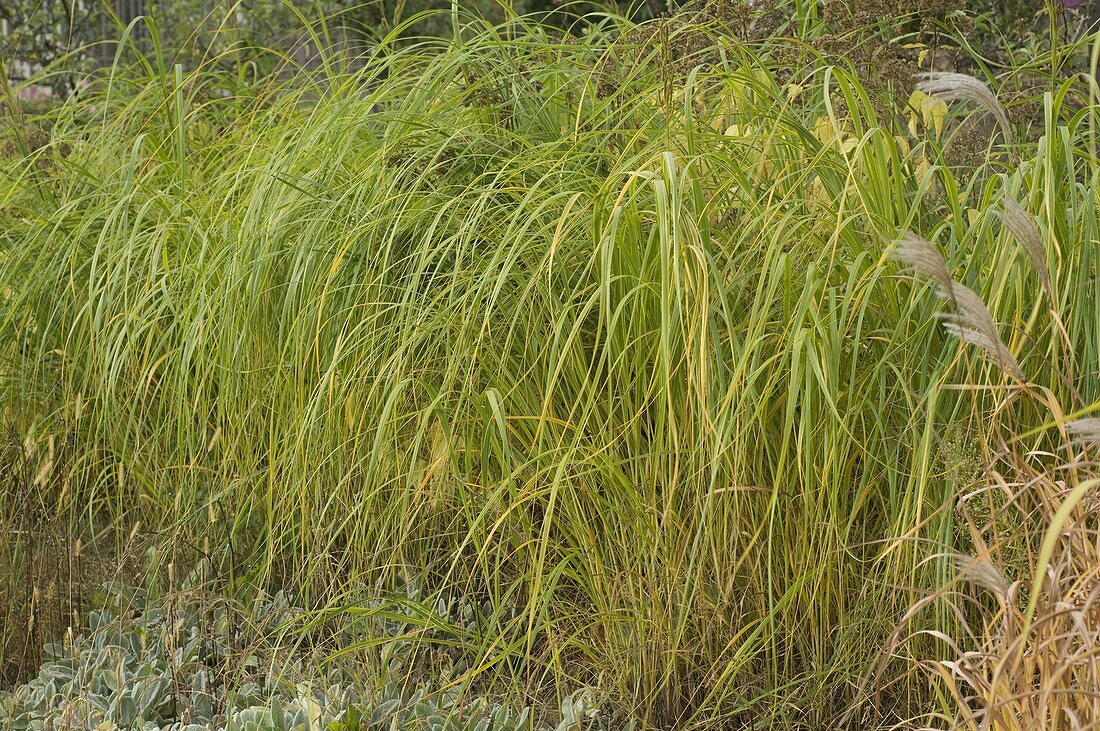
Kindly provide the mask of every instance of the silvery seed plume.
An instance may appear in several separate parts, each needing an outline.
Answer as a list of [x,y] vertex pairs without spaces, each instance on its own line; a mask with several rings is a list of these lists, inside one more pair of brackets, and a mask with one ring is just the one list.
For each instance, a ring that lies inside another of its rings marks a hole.
[[997,339],[997,330],[996,325],[986,305],[980,296],[968,287],[960,283],[952,282],[953,304],[957,313],[954,317],[971,329],[983,332],[992,339]]
[[1018,381],[1024,382],[1023,373],[1014,357],[998,336],[996,324],[983,300],[974,291],[962,284],[954,282],[952,286],[953,303],[956,311],[954,314],[941,315],[945,329],[950,334],[969,344],[974,345],[984,352],[987,358]]
[[1040,278],[1041,284],[1049,299],[1053,300],[1045,249],[1041,236],[1034,221],[1022,206],[1013,199],[1005,198],[1002,209],[993,212],[1000,219],[1002,224],[1012,235],[1024,250]]
[[1005,136],[1006,142],[1011,142],[1012,138],[1011,128],[1006,114],[995,95],[984,82],[970,75],[951,72],[926,72],[915,75],[918,89],[924,93],[947,102],[958,100],[968,101],[976,104],[992,114]]
[[932,243],[910,231],[903,231],[888,254],[893,259],[908,267],[915,276],[932,279],[942,295],[954,301],[953,290],[954,284],[946,264],[942,256]]
[[1100,418],[1092,417],[1090,418],[1083,418],[1070,422],[1065,425],[1066,431],[1070,434],[1073,443],[1100,443]]
[[1018,382],[1024,382],[1024,375],[1016,359],[1002,342],[997,338],[992,338],[986,332],[973,328],[961,315],[945,315],[941,317],[945,331],[963,342],[976,347],[981,350],[987,359]]
[[1009,582],[1000,570],[989,560],[961,554],[953,554],[956,571],[975,585],[987,589],[1003,599],[1007,597],[1009,589]]

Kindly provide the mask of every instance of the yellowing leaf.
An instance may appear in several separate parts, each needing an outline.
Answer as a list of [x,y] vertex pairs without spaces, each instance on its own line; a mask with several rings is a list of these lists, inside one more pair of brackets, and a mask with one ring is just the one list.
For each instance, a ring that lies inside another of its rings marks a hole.
[[724,136],[731,137],[749,137],[753,135],[755,131],[754,127],[751,125],[746,125],[742,128],[739,124],[732,124],[724,131]]
[[933,130],[937,138],[942,134],[943,128],[948,112],[948,108],[946,103],[919,90],[914,90],[908,100],[909,116],[909,130],[912,136],[917,136],[917,120],[914,110],[919,111],[921,124],[925,130]]
[[918,181],[923,180],[926,175],[931,171],[931,163],[925,155],[921,155],[915,167],[915,175]]
[[922,107],[923,123],[926,129],[932,126],[938,138],[942,135],[944,123],[948,113],[948,108],[946,103],[940,100],[932,99],[930,102],[926,102]]
[[820,116],[815,121],[813,126],[812,133],[823,145],[830,145],[836,138],[836,131],[829,117],[825,116]]
[[795,83],[789,83],[786,88],[786,97],[789,102],[794,102],[801,98],[803,91],[803,86]]

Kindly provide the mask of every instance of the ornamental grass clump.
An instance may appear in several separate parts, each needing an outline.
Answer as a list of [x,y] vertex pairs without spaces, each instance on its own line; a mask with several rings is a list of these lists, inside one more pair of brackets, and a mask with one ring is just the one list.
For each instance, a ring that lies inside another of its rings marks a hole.
[[[999,447],[990,421],[1041,434],[1049,415],[1029,399],[1043,398],[1077,417],[1100,398],[1100,384],[1064,378],[1063,362],[1083,373],[1100,360],[1094,305],[1085,295],[1052,301],[1048,318],[1021,279],[1018,244],[986,223],[998,190],[1025,190],[1062,257],[1052,275],[1065,293],[1089,292],[1100,264],[1084,245],[1097,231],[1097,180],[1086,173],[1087,111],[1051,146],[1016,142],[1013,168],[986,158],[986,176],[958,177],[935,134],[907,127],[899,103],[885,110],[851,71],[817,56],[792,69],[770,45],[731,44],[712,26],[683,48],[624,19],[604,15],[582,43],[519,19],[495,28],[455,11],[448,39],[383,39],[361,71],[292,69],[255,80],[214,62],[185,70],[122,51],[109,79],[51,113],[48,137],[33,153],[0,157],[0,403],[20,438],[65,446],[40,482],[50,511],[106,537],[140,533],[159,547],[149,556],[201,555],[228,586],[288,587],[318,617],[363,612],[362,585],[389,592],[409,576],[423,577],[425,605],[456,596],[485,609],[472,624],[447,634],[429,617],[401,638],[424,647],[416,667],[383,665],[397,675],[446,677],[458,687],[490,687],[526,706],[553,708],[570,689],[588,687],[623,726],[682,729],[835,727],[853,706],[867,727],[890,727],[928,708],[936,691],[912,670],[964,621],[976,628],[983,616],[932,612],[912,617],[918,639],[884,667],[878,701],[857,686],[909,606],[940,587],[950,566],[926,556],[964,545],[953,510],[959,494],[938,445],[944,433]],[[893,256],[936,285],[947,303],[917,297],[883,265],[879,243],[902,230],[923,231],[943,249],[906,235]],[[988,368],[940,333],[939,322],[1018,383],[975,383]],[[388,639],[365,637],[355,651],[384,653]],[[810,15],[788,26],[813,41]]]
[[[1080,356],[1090,341],[1065,335],[1095,316],[1085,301],[1059,302],[1054,294],[1044,241],[1034,220],[1018,202],[1006,197],[992,211],[1026,254],[1050,304],[1052,345],[1063,357],[1043,367],[1045,386],[1034,381],[1023,389],[1004,389],[995,407],[981,417],[989,446],[984,469],[967,484],[957,484],[953,511],[957,521],[954,539],[929,561],[939,563],[946,583],[917,602],[904,614],[877,674],[871,673],[868,687],[878,686],[889,658],[902,656],[925,670],[935,690],[934,710],[920,717],[929,728],[1078,731],[1100,724],[1100,527],[1096,523],[1100,477],[1093,451],[1100,439],[1100,419],[1088,415],[1100,407],[1095,369],[1081,368]],[[987,303],[973,290],[954,281],[946,292],[941,256],[930,243],[906,233],[892,255],[919,276],[937,281],[940,293],[953,302],[955,313],[943,317],[948,332],[977,347],[1018,382],[1024,381],[1018,366],[998,337]],[[1036,186],[1048,153],[1042,151],[1011,178]],[[1030,341],[1034,337],[1037,317],[1017,320]],[[1071,270],[1087,255],[1088,245],[1067,255]],[[992,111],[996,101],[974,87],[973,97]],[[1030,430],[1022,423],[1026,412],[1038,413],[1041,423]],[[941,618],[932,626],[918,627],[918,619],[934,613]],[[1060,222],[1053,217],[1046,226],[1058,231]],[[966,555],[955,550],[951,544],[968,546]],[[934,648],[913,649],[930,639]],[[1071,174],[1061,184],[1076,188]],[[999,276],[991,266],[984,276]]]

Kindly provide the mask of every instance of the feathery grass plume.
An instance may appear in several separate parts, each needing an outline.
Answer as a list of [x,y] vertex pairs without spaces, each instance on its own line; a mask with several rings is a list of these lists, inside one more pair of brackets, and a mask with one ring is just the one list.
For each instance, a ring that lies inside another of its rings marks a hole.
[[954,297],[953,304],[956,310],[957,317],[970,328],[981,331],[993,339],[997,337],[995,321],[981,297],[970,288],[960,283],[953,283]]
[[1041,236],[1033,219],[1021,205],[1013,199],[1005,198],[1001,209],[993,212],[1017,241],[1024,250],[1040,278],[1041,284],[1049,299],[1054,303],[1045,250]]
[[1009,582],[1002,571],[988,558],[980,558],[963,554],[953,554],[956,571],[963,577],[975,585],[986,589],[990,591],[1003,601],[1007,598],[1010,586]]
[[954,283],[943,257],[931,242],[910,231],[903,231],[889,252],[888,256],[909,268],[915,276],[928,278],[934,281],[942,295],[953,301]]
[[905,230],[888,254],[891,258],[906,265],[915,275],[932,279],[937,286],[937,294],[951,302],[957,312],[940,316],[948,333],[982,350],[990,360],[1018,381],[1024,382],[1023,373],[1014,357],[998,336],[996,325],[983,300],[969,288],[953,280],[941,255],[931,243],[914,233]]
[[948,102],[958,100],[969,101],[982,107],[993,116],[1004,134],[1007,143],[1012,143],[1012,133],[1007,115],[995,95],[985,83],[974,77],[966,74],[936,71],[916,74],[917,88],[924,93]]
[[1065,425],[1066,431],[1070,434],[1073,443],[1077,444],[1082,443],[1100,443],[1100,418],[1094,417],[1083,418],[1070,422]]
[[[1021,369],[1015,358],[998,336],[996,325],[983,300],[971,289],[957,282],[953,282],[951,292],[955,313],[939,315],[948,333],[969,344],[976,346],[986,354],[987,358],[1020,383],[1025,380]],[[940,295],[947,297],[946,292]]]
[[992,338],[984,332],[974,329],[959,317],[954,315],[947,315],[942,317],[944,329],[950,334],[968,344],[975,346],[985,353],[987,359],[999,367],[1019,382],[1024,382],[1024,376],[1017,361],[998,339]]

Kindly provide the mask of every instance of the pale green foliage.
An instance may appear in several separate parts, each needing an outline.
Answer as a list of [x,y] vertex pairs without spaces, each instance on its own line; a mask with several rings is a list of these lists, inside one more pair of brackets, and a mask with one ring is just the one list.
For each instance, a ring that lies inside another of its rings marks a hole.
[[[47,659],[36,678],[0,696],[0,728],[9,731],[44,728],[157,730],[163,728],[252,731],[381,731],[395,727],[433,731],[536,731],[531,708],[516,709],[483,696],[472,696],[456,683],[444,688],[410,682],[402,665],[415,662],[425,645],[409,639],[409,628],[425,617],[415,605],[372,599],[373,612],[356,618],[337,632],[335,650],[344,652],[374,631],[378,639],[372,644],[388,666],[374,687],[364,687],[360,669],[345,663],[320,668],[324,654],[302,648],[295,634],[305,613],[291,606],[284,594],[256,597],[247,612],[229,600],[189,588],[152,602],[141,591],[118,585],[106,586],[107,606],[90,614],[86,628],[47,646]],[[599,707],[591,691],[585,687],[563,697],[555,729],[570,731],[597,715]],[[426,613],[442,626],[450,620],[445,614]],[[474,615],[467,613],[467,631],[473,627]],[[592,722],[586,728],[603,728]]]

